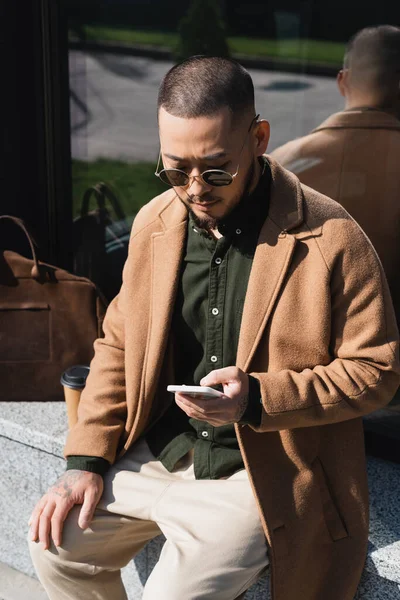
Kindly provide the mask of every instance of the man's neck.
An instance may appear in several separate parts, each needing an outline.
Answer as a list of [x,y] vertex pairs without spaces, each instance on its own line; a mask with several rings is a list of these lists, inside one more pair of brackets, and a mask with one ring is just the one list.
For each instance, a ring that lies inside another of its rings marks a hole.
[[253,180],[250,186],[248,191],[248,195],[252,194],[256,188],[260,180],[260,179],[262,172],[262,166],[261,161],[266,159],[258,158],[256,161],[254,172]]

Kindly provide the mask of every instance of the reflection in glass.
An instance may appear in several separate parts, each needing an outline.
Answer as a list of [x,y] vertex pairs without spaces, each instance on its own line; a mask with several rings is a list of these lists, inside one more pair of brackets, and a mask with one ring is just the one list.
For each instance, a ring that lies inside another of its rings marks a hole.
[[[68,0],[70,19],[70,88],[73,189],[73,209],[75,236],[75,264],[78,271],[83,265],[77,248],[82,248],[82,238],[94,253],[95,242],[81,233],[82,220],[95,217],[102,222],[102,237],[96,241],[101,259],[99,272],[92,271],[90,275],[98,280],[110,299],[117,292],[121,281],[119,269],[112,274],[107,264],[108,255],[126,251],[127,231],[140,207],[166,188],[154,176],[159,146],[156,113],[158,87],[163,76],[173,64],[179,45],[179,24],[188,14],[191,0],[177,0],[174,11],[160,0],[149,3],[144,0],[133,2],[119,0],[97,2]],[[373,23],[381,14],[381,22],[396,22],[395,9],[364,6],[362,16],[357,8],[341,1],[330,10],[315,3],[284,3],[274,8],[270,3],[247,3],[234,1],[218,3],[220,15],[219,32],[223,30],[231,56],[236,57],[250,70],[255,86],[257,109],[271,124],[270,153],[289,141],[306,135],[333,114],[342,110],[342,99],[337,90],[335,77],[342,64],[346,43],[352,34],[365,25],[360,20]],[[114,210],[107,198],[102,208],[93,192],[87,214],[82,208],[83,199],[88,189],[98,186],[103,182],[118,200],[121,211]],[[293,157],[287,166],[300,176],[321,168],[322,157],[313,155]],[[360,179],[357,174],[346,182],[360,189]],[[393,174],[393,163],[389,161],[383,169]]]

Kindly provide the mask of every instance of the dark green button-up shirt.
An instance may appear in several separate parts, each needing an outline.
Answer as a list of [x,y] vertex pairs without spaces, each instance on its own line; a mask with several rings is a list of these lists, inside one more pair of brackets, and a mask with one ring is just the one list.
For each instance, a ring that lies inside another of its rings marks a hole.
[[[265,162],[262,175],[256,188],[250,196],[242,200],[238,206],[218,228],[223,237],[217,240],[201,229],[189,217],[186,249],[182,266],[172,325],[175,351],[175,381],[170,383],[190,385],[199,385],[200,380],[212,370],[235,365],[243,309],[250,272],[260,230],[267,216],[270,181],[269,165]],[[176,464],[189,450],[194,449],[194,471],[196,479],[216,479],[227,476],[244,467],[233,424],[214,427],[205,422],[190,418],[173,402],[168,410],[146,435],[146,440],[152,452],[170,472]],[[249,406],[241,421],[258,424],[261,416],[259,385],[255,379],[250,383]]]
[[[171,384],[199,385],[200,380],[212,370],[235,365],[244,301],[259,233],[268,213],[271,176],[267,160],[262,158],[263,171],[257,186],[252,194],[242,199],[239,204],[218,227],[223,237],[217,240],[195,226],[193,220],[189,217],[186,249],[182,266],[172,325],[175,349],[175,380]],[[194,448],[194,472],[197,479],[216,479],[227,476],[244,467],[233,424],[215,428],[205,422],[189,418],[173,401],[168,409],[146,434],[146,440],[153,454],[171,471],[179,460],[190,450]],[[261,409],[259,383],[255,378],[249,377],[249,403],[241,422],[259,424],[261,417]],[[83,469],[104,475],[109,463],[100,457],[70,456],[67,461],[67,469]]]

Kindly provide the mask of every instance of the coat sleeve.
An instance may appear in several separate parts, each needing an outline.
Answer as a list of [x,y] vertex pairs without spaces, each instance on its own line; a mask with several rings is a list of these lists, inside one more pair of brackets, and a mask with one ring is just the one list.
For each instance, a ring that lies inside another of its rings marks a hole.
[[263,409],[260,427],[251,427],[260,432],[324,425],[359,417],[386,405],[392,398],[400,382],[400,371],[398,355],[398,332],[392,303],[386,280],[379,260],[371,244],[357,224],[350,217],[336,220],[328,226],[318,244],[330,274],[331,337],[330,346],[331,363],[304,369],[301,373],[290,369],[273,372],[250,374],[259,380]]
[[116,456],[120,439],[125,427],[127,413],[125,371],[125,312],[124,307],[126,299],[128,274],[131,269],[131,255],[134,250],[133,240],[135,233],[135,223],[131,235],[128,257],[123,270],[123,282],[119,293],[109,305],[103,324],[104,337],[96,340],[94,344],[95,353],[90,365],[90,372],[84,389],[82,393],[78,411],[78,422],[69,432],[64,450],[64,456],[94,456],[105,459],[112,464]]

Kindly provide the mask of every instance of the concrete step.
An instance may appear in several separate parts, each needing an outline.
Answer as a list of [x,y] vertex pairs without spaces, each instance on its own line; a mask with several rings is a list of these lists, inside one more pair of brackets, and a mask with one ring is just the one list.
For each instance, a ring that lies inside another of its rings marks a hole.
[[[8,566],[0,574],[0,600],[36,600],[33,593],[17,595],[24,582],[30,582],[35,575],[28,551],[26,539],[28,531],[27,521],[35,503],[65,468],[62,452],[66,433],[66,418],[64,403],[14,403],[0,402],[0,486],[0,561]],[[400,513],[398,509],[398,500],[400,492],[400,465],[380,459],[370,457],[368,461],[368,472],[370,491],[370,528],[368,558],[356,600],[400,600]],[[122,572],[129,600],[137,600],[141,598],[144,585],[158,559],[163,542],[161,536],[148,544],[145,548]],[[264,579],[246,593],[246,600],[267,600],[266,588],[268,583]],[[44,593],[39,583],[35,581],[31,588],[36,593]],[[37,600],[44,600],[46,596],[41,595]],[[16,578],[13,585],[12,576]]]
[[0,562],[0,600],[48,600],[48,597],[42,586],[37,580],[22,573]]

